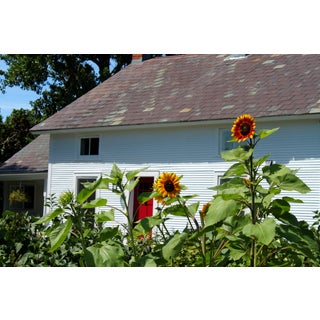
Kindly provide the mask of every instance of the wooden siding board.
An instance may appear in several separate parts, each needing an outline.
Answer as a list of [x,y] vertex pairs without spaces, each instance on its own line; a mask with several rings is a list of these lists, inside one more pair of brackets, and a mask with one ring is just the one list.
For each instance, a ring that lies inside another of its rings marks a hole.
[[[79,136],[71,135],[53,135],[51,139],[50,164],[51,177],[49,191],[58,194],[69,189],[73,190],[75,184],[74,180],[76,174],[108,174],[115,161],[121,169],[132,170],[147,166],[153,172],[173,171],[183,176],[181,183],[189,187],[182,194],[197,194],[200,195],[190,202],[201,201],[200,207],[212,198],[213,192],[207,188],[217,184],[218,178],[230,167],[231,163],[223,162],[219,154],[219,128],[215,126],[205,126],[201,127],[181,127],[165,129],[121,131],[101,133],[101,154],[99,159],[94,161],[83,161],[77,158],[76,146]],[[311,193],[304,195],[285,191],[282,195],[289,195],[304,200],[304,204],[292,204],[292,211],[300,219],[312,222],[313,211],[320,208],[320,148],[318,140],[319,125],[318,121],[308,121],[292,123],[279,121],[272,124],[258,124],[259,128],[280,127],[279,131],[268,138],[261,141],[257,150],[257,157],[270,152],[270,158],[278,163],[286,164],[293,169],[299,169],[298,176],[313,189]],[[99,195],[107,198],[109,204],[121,208],[120,199],[109,191],[101,190]],[[177,217],[168,223],[169,228],[185,228],[186,220]],[[125,222],[124,217],[116,211],[116,220],[120,223]]]

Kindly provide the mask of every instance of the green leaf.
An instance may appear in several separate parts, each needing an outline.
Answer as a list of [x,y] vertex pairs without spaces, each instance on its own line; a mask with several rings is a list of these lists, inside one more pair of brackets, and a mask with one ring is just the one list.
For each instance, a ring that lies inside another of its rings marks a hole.
[[113,209],[106,211],[102,211],[94,216],[96,222],[99,223],[103,223],[109,221],[114,221],[114,209]]
[[316,267],[320,265],[319,256],[319,247],[318,240],[313,232],[309,228],[308,224],[304,221],[299,221],[291,217],[290,219],[292,222],[288,224],[283,223],[277,226],[277,233],[281,237],[285,238],[290,242],[290,246],[296,251],[301,253],[314,261]]
[[129,192],[133,190],[137,185],[139,182],[139,178],[132,180],[127,183],[125,187],[125,189],[129,191]]
[[175,258],[180,252],[186,239],[187,239],[187,233],[183,232],[181,233],[176,232],[174,235],[169,241],[169,242],[165,244],[162,248],[162,253],[165,260],[170,261],[170,260]]
[[260,130],[258,134],[260,137],[260,139],[263,139],[269,136],[279,130],[279,128],[275,128],[271,129],[264,129]]
[[100,198],[96,198],[98,199],[95,199],[87,203],[84,203],[82,207],[85,209],[100,207],[105,206],[107,203],[107,199]]
[[263,164],[264,164],[267,159],[268,159],[270,155],[268,154],[266,155],[261,158],[254,159],[253,164],[255,168],[259,167]]
[[21,249],[23,247],[23,243],[17,242],[15,244],[15,250],[17,254]]
[[290,191],[296,191],[302,193],[307,193],[311,191],[311,189],[299,178],[294,174],[290,173],[289,173],[282,176],[278,177],[278,182],[279,180],[278,186],[282,189]]
[[245,149],[240,146],[239,147],[234,149],[223,152],[221,152],[221,157],[226,161],[244,161],[248,159],[252,155],[253,151],[252,147],[249,151],[243,150]]
[[146,217],[140,220],[135,227],[134,226],[133,232],[135,236],[138,236],[142,234],[148,234],[152,229],[154,227],[164,222],[166,220],[162,219],[159,215],[155,215],[157,216]]
[[288,202],[295,203],[302,203],[304,202],[300,199],[298,199],[290,197],[283,197],[283,201],[284,200]]
[[70,231],[72,226],[72,222],[70,218],[68,218],[64,223],[59,225],[59,226],[52,230],[50,230],[49,238],[50,240],[51,248],[48,252],[52,252],[59,248],[68,235]]
[[220,195],[222,199],[227,200],[234,200],[241,201],[245,199],[245,192],[247,191],[246,187],[243,187],[242,185],[242,187],[230,189],[226,189],[219,192],[219,197]]
[[235,242],[231,242],[229,247],[229,254],[230,258],[236,261],[242,258],[247,252],[247,250],[239,243]]
[[199,196],[198,194],[194,194],[190,195],[186,195],[182,197],[185,201],[186,201],[190,200]]
[[296,191],[302,193],[307,193],[311,191],[311,190],[302,180],[298,178],[295,174],[298,170],[292,170],[284,165],[274,164],[275,165],[268,166],[263,168],[263,176],[268,182],[272,186],[277,185],[281,189],[291,191]]
[[277,218],[278,218],[284,214],[290,212],[291,207],[289,203],[284,199],[276,199],[271,202],[270,212]]
[[124,174],[116,164],[117,163],[114,163],[110,173],[110,177],[118,181],[121,180],[122,180]]
[[163,210],[163,214],[166,215],[170,214],[176,216],[182,216],[186,217],[187,211],[187,209],[183,206],[179,204],[175,205],[171,205],[171,206],[166,208]]
[[95,187],[98,189],[109,189],[109,187],[110,179],[106,178],[102,178],[98,180],[100,181],[99,184]]
[[55,211],[50,212],[35,222],[33,223],[36,224],[40,224],[45,223],[50,221],[59,215],[63,214],[64,212],[64,210],[60,207],[54,210]]
[[227,170],[223,176],[223,178],[226,178],[234,176],[241,176],[247,173],[247,171],[246,167],[244,163],[235,163]]
[[245,185],[243,178],[237,177],[233,178],[231,178],[231,179],[221,184],[214,187],[208,188],[211,190],[220,191],[232,189],[243,189]]
[[228,217],[223,221],[223,225],[221,227],[227,234],[231,234],[235,235],[240,233],[245,225],[246,225],[251,222],[251,215],[249,214],[245,214],[245,215],[238,216],[240,215],[235,215]]
[[76,200],[79,204],[83,204],[91,195],[95,193],[97,189],[100,184],[102,178],[100,178],[95,181],[91,183],[86,183],[84,184],[84,188],[79,192],[76,198]]
[[102,242],[107,240],[112,239],[118,235],[120,234],[119,231],[119,226],[115,226],[117,227],[104,227],[102,231],[100,233],[99,237],[99,241]]
[[140,172],[146,171],[148,168],[149,167],[144,167],[136,170],[130,171],[129,170],[126,174],[126,177],[128,181],[132,179],[137,176]]
[[233,200],[225,200],[221,198],[223,197],[218,196],[213,199],[212,203],[209,208],[206,217],[206,226],[214,225],[215,224],[223,220],[229,216],[236,215],[234,214],[238,213],[241,208],[241,204],[237,201]]
[[189,212],[192,216],[195,216],[198,211],[198,209],[200,204],[199,200],[198,202],[196,202],[192,204],[187,207]]
[[134,262],[132,266],[141,267],[157,267],[157,265],[155,261],[158,258],[149,253],[141,257],[138,261]]
[[263,178],[264,176],[267,180],[268,179],[270,178],[271,180],[276,177],[279,176],[283,175],[287,173],[293,173],[297,171],[294,171],[284,165],[280,164],[271,164],[273,165],[263,167],[262,169],[263,173]]
[[144,204],[145,203],[151,199],[159,193],[155,192],[143,192],[138,195],[138,199],[137,199],[140,204]]
[[268,245],[271,243],[275,236],[275,232],[276,224],[275,220],[271,218],[266,218],[262,223],[252,224],[251,222],[245,226],[244,225],[243,232],[244,234],[249,237],[254,238],[259,242],[263,244]]
[[120,267],[124,266],[124,254],[121,246],[115,243],[111,245],[111,244],[104,242],[100,242],[102,243],[97,243],[85,249],[84,258],[86,263],[88,267]]

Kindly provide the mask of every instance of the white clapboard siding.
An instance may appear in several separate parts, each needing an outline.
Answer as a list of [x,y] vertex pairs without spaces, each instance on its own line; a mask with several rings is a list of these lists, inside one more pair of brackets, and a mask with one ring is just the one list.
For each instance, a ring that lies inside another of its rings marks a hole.
[[[214,192],[208,189],[218,183],[219,179],[232,163],[225,163],[220,156],[220,129],[231,127],[232,123],[226,126],[210,125],[168,127],[168,128],[114,130],[79,134],[51,134],[50,145],[49,173],[48,184],[48,195],[53,193],[57,195],[67,190],[75,190],[77,176],[99,176],[110,172],[113,163],[117,163],[120,168],[128,171],[148,166],[144,176],[149,174],[155,178],[163,171],[174,172],[183,176],[181,183],[188,187],[182,194],[198,194],[199,196],[189,202],[200,201],[200,207],[211,199]],[[273,135],[261,141],[256,150],[256,158],[269,152],[271,160],[287,165],[293,169],[299,169],[298,175],[313,191],[305,195],[289,192],[283,193],[303,200],[304,204],[292,204],[292,212],[300,219],[312,222],[313,211],[320,208],[320,159],[319,124],[318,120],[300,121],[275,121],[271,123],[257,123],[257,129],[280,127],[280,130]],[[100,140],[100,156],[79,157],[80,137],[98,136]],[[122,205],[118,197],[106,190],[101,190],[97,195],[108,199],[108,203],[121,209]],[[184,228],[187,222],[185,218],[175,218],[167,224],[171,229]],[[118,211],[115,219],[120,223],[126,222],[124,218]]]

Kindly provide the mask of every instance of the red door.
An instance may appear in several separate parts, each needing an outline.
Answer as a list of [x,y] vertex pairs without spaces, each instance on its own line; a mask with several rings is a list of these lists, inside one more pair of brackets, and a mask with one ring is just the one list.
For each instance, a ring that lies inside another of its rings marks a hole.
[[140,194],[146,192],[152,192],[153,187],[154,179],[153,177],[140,177],[138,185],[135,187],[134,192],[134,206],[133,210],[134,218],[134,222],[142,219],[146,217],[152,216],[153,210],[153,199],[148,200],[148,201],[143,204],[141,204],[138,200],[139,193]]

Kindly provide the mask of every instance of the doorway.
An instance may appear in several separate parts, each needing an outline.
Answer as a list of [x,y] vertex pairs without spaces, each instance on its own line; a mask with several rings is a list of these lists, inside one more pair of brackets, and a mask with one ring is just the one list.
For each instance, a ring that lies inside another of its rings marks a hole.
[[153,189],[154,177],[141,177],[139,178],[139,182],[137,185],[134,190],[134,194],[133,215],[133,222],[135,223],[143,218],[152,216],[153,212],[153,199],[151,199],[146,202],[142,204],[138,201],[138,198],[141,193],[148,192],[152,192]]

